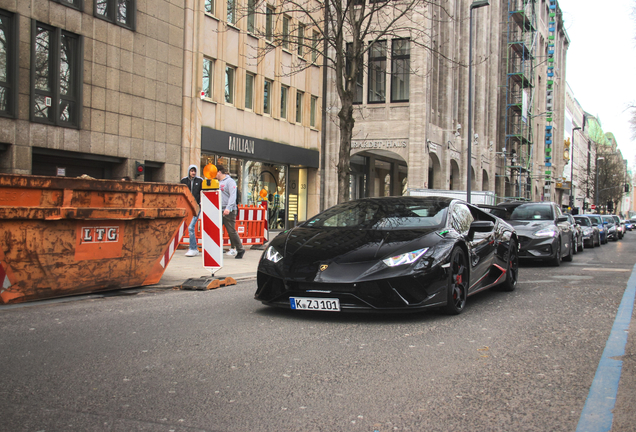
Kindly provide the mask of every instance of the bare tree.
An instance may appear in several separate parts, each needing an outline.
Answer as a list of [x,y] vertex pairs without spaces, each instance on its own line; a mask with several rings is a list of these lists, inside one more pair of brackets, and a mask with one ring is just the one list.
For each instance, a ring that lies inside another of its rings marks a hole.
[[[445,7],[446,0],[281,0],[275,8],[249,0],[243,13],[250,24],[250,17],[256,14],[265,14],[267,25],[263,28],[253,27],[253,33],[269,41],[259,54],[280,46],[290,51],[294,46],[301,52],[305,51],[331,71],[329,85],[335,87],[338,97],[337,115],[333,120],[339,129],[339,152],[337,165],[338,191],[338,203],[348,199],[349,186],[351,141],[355,122],[355,103],[361,89],[360,83],[363,71],[369,67],[365,60],[369,54],[376,54],[380,57],[386,53],[386,40],[399,38],[407,41],[406,50],[415,45],[436,52],[448,61],[453,62],[435,49],[435,43],[430,35],[431,23],[437,21],[448,21],[454,19]],[[287,73],[292,74],[299,72],[312,64],[303,59],[295,63]],[[292,23],[289,18],[296,17]],[[405,73],[419,72],[410,70]]]
[[625,190],[625,185],[628,181],[626,178],[625,162],[617,152],[612,152],[610,148],[605,147],[599,151],[598,155],[605,158],[599,161],[598,174],[598,192],[599,202],[602,206],[609,202],[612,202],[612,207],[616,209],[624,196]]

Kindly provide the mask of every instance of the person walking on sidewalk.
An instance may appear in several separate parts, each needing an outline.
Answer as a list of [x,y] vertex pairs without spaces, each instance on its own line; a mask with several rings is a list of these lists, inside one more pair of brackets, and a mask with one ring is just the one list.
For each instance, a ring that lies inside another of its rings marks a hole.
[[189,249],[186,251],[185,256],[192,257],[199,255],[199,254],[195,232],[196,224],[199,218],[201,200],[200,198],[202,187],[203,178],[197,176],[198,170],[196,165],[190,165],[188,172],[188,176],[182,178],[181,183],[187,185],[198,206],[198,213],[193,216],[188,229],[189,235]]
[[222,165],[218,165],[216,178],[219,180],[221,193],[221,206],[223,209],[223,225],[227,230],[231,244],[231,249],[227,254],[234,257],[241,260],[245,252],[240,239],[236,231],[235,227],[237,212],[237,186],[234,180],[228,174],[226,168]]

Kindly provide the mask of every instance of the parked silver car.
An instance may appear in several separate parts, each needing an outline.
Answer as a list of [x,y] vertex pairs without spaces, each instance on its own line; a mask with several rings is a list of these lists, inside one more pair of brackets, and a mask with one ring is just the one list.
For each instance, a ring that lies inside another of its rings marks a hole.
[[600,231],[597,225],[591,221],[589,217],[577,215],[573,217],[581,229],[583,236],[583,242],[586,247],[594,248],[601,245],[601,236]]

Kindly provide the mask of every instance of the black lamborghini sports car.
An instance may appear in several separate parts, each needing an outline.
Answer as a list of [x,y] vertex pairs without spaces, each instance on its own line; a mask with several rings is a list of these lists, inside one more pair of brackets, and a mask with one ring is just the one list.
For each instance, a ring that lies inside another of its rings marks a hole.
[[302,310],[333,311],[400,312],[444,307],[450,314],[459,314],[464,310],[468,296],[499,284],[506,292],[516,289],[518,270],[518,241],[514,229],[504,221],[461,200],[442,197],[405,197],[366,198],[343,203],[330,208],[294,228],[281,233],[271,241],[262,256],[258,266],[256,299],[267,305]]

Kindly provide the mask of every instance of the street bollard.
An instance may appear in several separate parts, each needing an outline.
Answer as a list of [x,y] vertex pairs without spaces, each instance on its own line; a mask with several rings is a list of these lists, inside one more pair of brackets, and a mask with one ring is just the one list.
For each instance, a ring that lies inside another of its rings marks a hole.
[[215,166],[210,164],[205,167],[203,172],[205,177],[201,194],[201,202],[202,224],[201,228],[202,242],[203,267],[211,271],[212,275],[223,267],[223,231],[221,201],[221,192],[219,189],[219,183],[215,176],[217,171]]
[[[203,267],[211,272],[212,276],[223,267],[223,231],[221,201],[221,193],[218,180],[215,178],[217,171],[216,167],[209,163],[203,170],[204,178],[201,194],[201,227],[202,247]],[[230,285],[236,285],[236,280],[230,276],[223,279],[216,279],[212,277],[202,277],[197,279],[189,279],[179,288],[189,290],[208,290]]]

